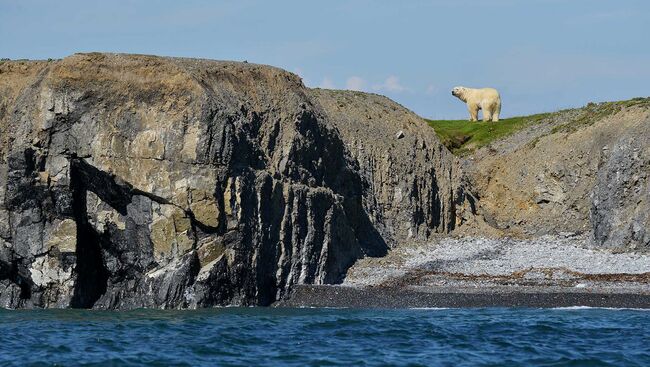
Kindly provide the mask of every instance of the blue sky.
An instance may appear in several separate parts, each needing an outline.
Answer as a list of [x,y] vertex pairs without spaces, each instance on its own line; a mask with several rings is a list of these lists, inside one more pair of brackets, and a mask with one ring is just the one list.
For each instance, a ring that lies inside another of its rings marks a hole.
[[584,105],[591,101],[617,100],[650,95],[650,1],[548,0],[350,1],[149,1],[121,0],[109,1],[75,0],[66,1],[0,0],[0,57],[37,59],[60,58],[76,52],[99,51],[151,54],[229,60],[243,60],[277,66],[299,74],[307,86],[363,90],[387,95],[423,116],[434,118],[466,118],[465,106],[449,94],[455,84],[474,87],[493,86],[502,93],[504,117]]

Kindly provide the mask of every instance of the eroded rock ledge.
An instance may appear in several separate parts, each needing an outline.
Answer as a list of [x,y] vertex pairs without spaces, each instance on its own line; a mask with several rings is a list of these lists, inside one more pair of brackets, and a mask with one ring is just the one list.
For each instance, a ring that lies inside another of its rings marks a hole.
[[448,232],[472,217],[473,200],[461,182],[457,160],[443,147],[422,119],[386,98],[367,94],[306,89],[297,76],[279,69],[254,64],[113,54],[77,54],[56,62],[3,62],[0,69],[0,307],[177,308],[222,305],[267,305],[283,297],[296,284],[338,284],[350,266],[362,256],[383,256],[390,247],[402,240],[425,240],[435,233]]

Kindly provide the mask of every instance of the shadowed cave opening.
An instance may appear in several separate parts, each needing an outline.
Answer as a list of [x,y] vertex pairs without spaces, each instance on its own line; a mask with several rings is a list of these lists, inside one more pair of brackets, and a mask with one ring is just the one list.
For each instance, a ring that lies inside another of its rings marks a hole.
[[88,172],[82,172],[83,167],[78,164],[75,160],[71,160],[71,167],[70,174],[73,197],[73,210],[77,228],[77,243],[76,248],[77,258],[76,267],[77,277],[71,305],[74,308],[92,308],[96,301],[106,292],[109,275],[102,258],[102,249],[101,244],[104,239],[98,234],[88,221],[86,201],[88,186],[83,178],[88,176]]

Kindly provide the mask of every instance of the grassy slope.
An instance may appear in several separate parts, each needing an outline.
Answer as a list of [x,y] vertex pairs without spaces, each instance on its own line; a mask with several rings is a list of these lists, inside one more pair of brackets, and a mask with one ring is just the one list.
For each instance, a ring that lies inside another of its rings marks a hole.
[[[426,120],[434,129],[444,145],[448,147],[453,153],[461,156],[470,154],[477,149],[487,145],[492,142],[501,139],[529,126],[560,116],[563,111],[547,113],[503,119],[498,122],[470,122],[466,120]],[[650,107],[650,98],[636,98],[631,100],[615,102],[593,103],[576,110],[580,112],[563,122],[555,123],[551,133],[573,131],[584,125],[588,125],[623,108],[640,105]]]
[[512,134],[526,127],[540,122],[551,114],[545,113],[535,115],[502,119],[498,122],[472,122],[465,120],[426,120],[434,129],[444,145],[448,147],[454,154],[461,155],[465,155],[498,139]]

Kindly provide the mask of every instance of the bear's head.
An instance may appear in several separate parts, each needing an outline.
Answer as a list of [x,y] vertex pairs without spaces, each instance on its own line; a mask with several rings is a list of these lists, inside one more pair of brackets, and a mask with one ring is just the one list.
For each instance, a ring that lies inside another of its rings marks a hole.
[[467,88],[462,86],[457,86],[452,89],[451,94],[456,97],[462,100],[464,100],[465,90],[466,92]]

